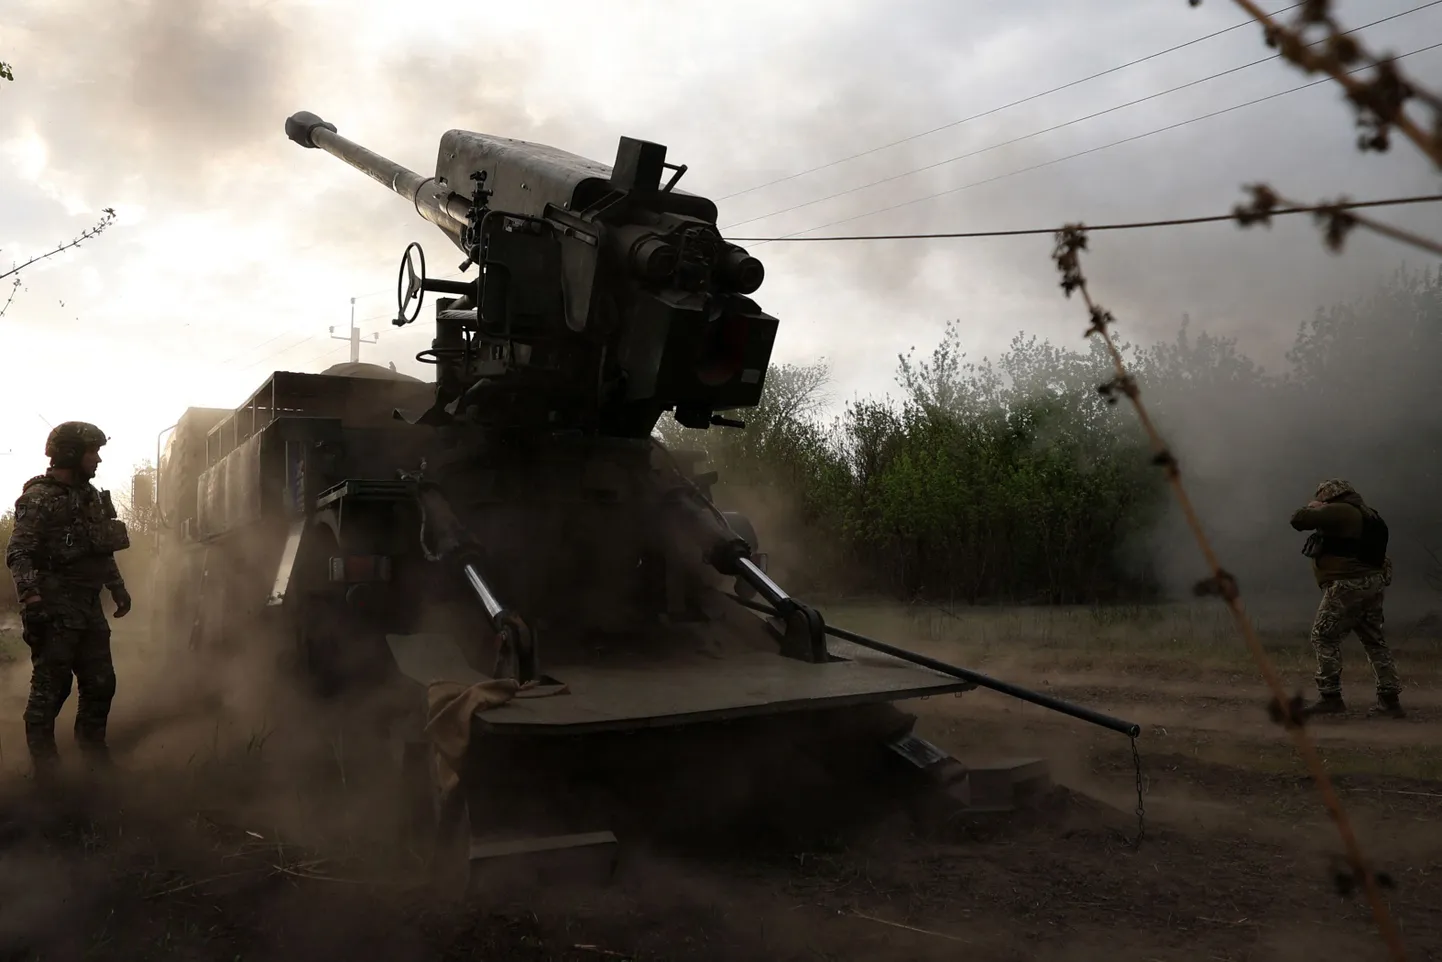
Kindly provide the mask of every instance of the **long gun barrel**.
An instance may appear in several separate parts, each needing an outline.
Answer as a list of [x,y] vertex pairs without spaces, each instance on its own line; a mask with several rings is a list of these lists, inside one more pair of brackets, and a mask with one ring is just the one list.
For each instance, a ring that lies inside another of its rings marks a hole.
[[304,147],[321,149],[350,165],[412,202],[418,214],[441,229],[459,245],[459,233],[468,224],[471,208],[470,200],[456,193],[434,176],[423,176],[338,134],[337,127],[308,111],[300,111],[287,118],[284,131],[292,141]]
[[779,323],[750,298],[765,277],[761,262],[721,236],[714,201],[675,188],[687,166],[668,164],[664,144],[621,136],[614,163],[609,166],[549,145],[461,129],[449,129],[440,136],[433,175],[424,176],[339,135],[335,127],[310,111],[298,111],[285,120],[286,137],[303,148],[319,148],[410,201],[421,218],[438,227],[465,256],[460,272],[479,265],[470,282],[427,277],[419,244],[409,247],[397,281],[397,327],[416,320],[425,293],[456,295],[436,302],[436,335],[427,359],[437,365],[437,404],[423,416],[432,424],[455,419],[529,425],[527,429],[595,431],[609,436],[648,437],[661,413],[672,409],[679,424],[695,428],[738,424],[715,413],[757,405]]

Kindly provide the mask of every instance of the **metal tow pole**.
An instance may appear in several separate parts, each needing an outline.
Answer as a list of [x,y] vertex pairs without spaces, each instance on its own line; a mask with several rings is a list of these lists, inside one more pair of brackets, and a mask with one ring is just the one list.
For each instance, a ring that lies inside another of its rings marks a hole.
[[[1133,739],[1139,736],[1141,730],[1138,724],[1126,721],[1056,698],[913,652],[890,645],[850,631],[825,624],[824,632],[835,637],[972,683],[1040,706],[1119,733]],[[780,613],[767,606],[728,593],[729,597],[746,607],[761,613],[780,618]]]

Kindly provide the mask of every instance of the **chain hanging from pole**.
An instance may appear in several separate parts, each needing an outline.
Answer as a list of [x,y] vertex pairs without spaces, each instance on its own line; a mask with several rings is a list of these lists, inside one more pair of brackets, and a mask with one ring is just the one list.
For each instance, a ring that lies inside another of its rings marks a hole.
[[1131,751],[1135,774],[1137,830],[1136,836],[1130,847],[1134,850],[1139,847],[1145,835],[1144,782],[1140,755],[1138,750],[1136,736],[1131,736],[1130,741]]

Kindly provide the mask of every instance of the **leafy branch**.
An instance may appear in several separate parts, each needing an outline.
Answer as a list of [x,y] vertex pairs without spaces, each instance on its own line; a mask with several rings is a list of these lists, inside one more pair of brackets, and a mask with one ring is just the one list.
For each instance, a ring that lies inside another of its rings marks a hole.
[[[59,245],[52,250],[36,255],[0,274],[0,280],[17,274],[29,266],[80,245],[85,241],[103,232],[113,221],[116,215],[113,208],[104,208],[102,217],[96,224],[68,242]],[[9,300],[6,301],[4,308],[0,308],[0,318],[4,315],[14,298],[15,288],[19,286],[20,280],[16,277]]]
[[1053,258],[1062,276],[1061,287],[1067,297],[1080,292],[1092,322],[1085,336],[1101,336],[1116,377],[1098,388],[1110,404],[1121,394],[1130,399],[1153,450],[1153,463],[1162,468],[1212,575],[1195,585],[1197,596],[1219,596],[1226,602],[1273,696],[1270,713],[1292,736],[1342,840],[1353,879],[1360,880],[1384,939],[1397,962],[1406,959],[1401,940],[1380,893],[1381,879],[1370,871],[1351,825],[1321,759],[1303,727],[1304,711],[1300,694],[1289,698],[1275,666],[1271,663],[1242,604],[1237,579],[1222,567],[1183,485],[1179,464],[1157,429],[1141,399],[1139,385],[1130,374],[1109,330],[1115,317],[1093,299],[1080,265],[1080,253],[1087,248],[1087,236],[1082,225],[1069,225],[1058,232]]

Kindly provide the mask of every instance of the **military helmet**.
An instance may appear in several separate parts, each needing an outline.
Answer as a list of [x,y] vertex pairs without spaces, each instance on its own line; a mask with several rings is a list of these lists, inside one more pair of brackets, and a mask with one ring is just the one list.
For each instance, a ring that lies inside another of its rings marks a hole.
[[1347,494],[1357,494],[1356,490],[1349,481],[1338,479],[1329,479],[1321,482],[1317,487],[1314,498],[1319,501],[1328,501]]
[[87,422],[68,421],[54,427],[47,438],[45,453],[58,466],[67,466],[66,462],[77,462],[87,450],[97,449],[107,443],[107,436],[96,426]]

